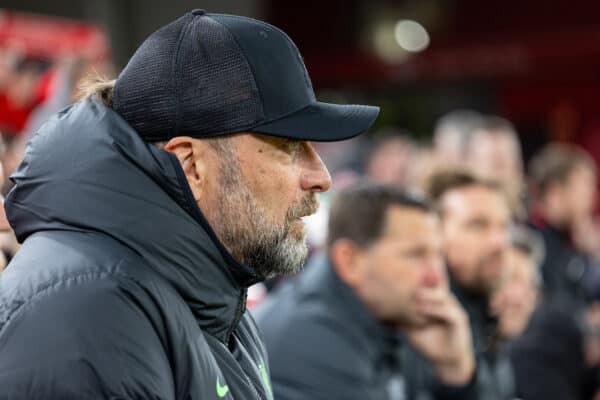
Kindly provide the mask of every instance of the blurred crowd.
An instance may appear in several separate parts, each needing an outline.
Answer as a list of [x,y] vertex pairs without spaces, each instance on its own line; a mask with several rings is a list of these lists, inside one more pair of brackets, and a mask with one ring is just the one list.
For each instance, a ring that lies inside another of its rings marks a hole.
[[[319,213],[307,219],[312,258],[301,275],[252,289],[250,298],[270,351],[276,353],[271,365],[276,394],[283,393],[282,398],[296,398],[286,394],[302,369],[302,363],[297,363],[294,374],[284,374],[285,366],[302,356],[286,356],[290,351],[278,347],[283,325],[310,336],[310,319],[278,317],[272,315],[287,315],[282,306],[293,297],[295,311],[319,302],[320,294],[312,292],[303,306],[302,293],[311,269],[325,268],[319,258],[329,257],[332,270],[339,268],[332,257],[336,250],[326,229],[338,224],[328,211],[337,212],[340,202],[350,202],[353,190],[366,180],[424,195],[435,207],[441,221],[439,229],[443,240],[442,250],[449,288],[468,315],[479,381],[483,381],[479,399],[600,399],[598,368],[600,361],[600,221],[595,213],[597,193],[597,164],[584,148],[570,143],[549,142],[524,163],[519,134],[511,122],[499,116],[482,114],[473,110],[456,110],[441,117],[437,122],[430,143],[418,143],[406,132],[399,129],[386,129],[369,137],[337,145],[325,144],[318,145],[333,174],[334,190],[322,195]],[[378,288],[391,293],[381,301],[395,302],[393,292],[402,290],[392,285]],[[374,218],[357,210],[344,218]],[[358,298],[365,300],[363,290],[350,284]],[[306,343],[300,352],[308,352],[316,344]],[[352,226],[344,236],[352,240]],[[326,298],[320,301],[335,310]],[[396,301],[397,309],[402,309],[401,301]],[[378,317],[389,324],[389,319]]]
[[[482,381],[489,399],[600,399],[600,221],[595,213],[597,194],[597,165],[585,149],[569,143],[547,143],[526,164],[521,149],[520,136],[511,122],[501,117],[464,109],[450,112],[437,121],[429,143],[418,142],[400,126],[373,132],[365,138],[332,144],[322,143],[317,146],[333,176],[334,189],[322,195],[320,212],[306,220],[312,256],[304,273],[250,288],[249,304],[259,310],[285,286],[301,280],[332,247],[328,240],[329,210],[336,202],[344,202],[345,191],[365,179],[420,194],[433,205],[440,219],[439,232],[443,239],[444,280],[466,313],[471,331],[473,352],[477,361],[477,379]],[[8,177],[21,160],[27,141],[48,117],[76,99],[78,82],[91,71],[108,75],[114,74],[109,64],[99,63],[80,54],[64,54],[52,60],[31,58],[15,47],[0,47],[0,149],[2,193],[6,194],[10,187]],[[18,245],[11,233],[1,233],[0,246],[5,257],[2,268],[18,250]],[[391,286],[367,290],[388,290],[377,301],[391,302],[395,288]],[[267,346],[276,346],[269,342],[277,329],[266,324]],[[281,378],[276,364],[271,369],[276,390]],[[273,362],[292,363],[282,351]],[[343,218],[361,218],[357,209],[356,215]],[[269,319],[278,321],[274,312]]]
[[[21,161],[27,141],[48,118],[78,98],[80,83],[90,75],[113,75],[114,71],[111,63],[93,53],[87,54],[82,50],[62,51],[52,58],[30,54],[19,42],[0,44],[0,189],[3,196],[11,189],[10,175]],[[9,261],[19,247],[11,233],[0,233],[0,247],[1,251],[0,270]]]

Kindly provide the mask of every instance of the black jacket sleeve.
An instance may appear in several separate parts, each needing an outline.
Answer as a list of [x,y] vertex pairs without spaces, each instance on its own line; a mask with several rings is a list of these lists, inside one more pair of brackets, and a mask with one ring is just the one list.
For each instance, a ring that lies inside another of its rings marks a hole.
[[585,371],[583,336],[573,315],[567,313],[551,305],[545,304],[535,311],[524,333],[511,344],[510,351],[514,367],[517,387],[520,397],[535,400],[552,398],[568,400],[584,398],[583,392]]
[[454,386],[437,383],[432,390],[434,399],[439,400],[478,400],[480,397],[479,393],[480,389],[477,384],[477,372],[476,370],[471,380],[468,384],[459,386]]
[[33,400],[38,399],[157,399],[165,400],[174,398],[174,387],[168,359],[156,331],[136,297],[126,288],[112,280],[106,278],[93,280],[73,279],[42,290],[22,304],[0,331],[0,398]]

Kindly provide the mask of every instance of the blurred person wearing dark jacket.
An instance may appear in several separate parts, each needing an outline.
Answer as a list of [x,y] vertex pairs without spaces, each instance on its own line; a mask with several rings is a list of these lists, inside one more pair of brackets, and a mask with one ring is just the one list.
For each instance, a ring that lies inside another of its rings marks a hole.
[[331,206],[327,252],[316,257],[301,275],[285,283],[254,312],[269,352],[274,394],[277,400],[328,399],[360,400],[437,399],[479,399],[471,337],[466,314],[449,290],[442,256],[438,217],[426,201],[399,188],[370,183],[363,183],[341,190]]
[[491,310],[490,304],[493,293],[507,275],[506,257],[509,246],[508,237],[511,215],[507,197],[498,183],[484,180],[466,172],[449,171],[433,174],[428,183],[427,192],[430,198],[436,205],[440,213],[444,244],[444,252],[450,277],[452,290],[468,314],[476,353],[478,358],[478,377],[486,383],[488,390],[485,399],[513,399],[515,392],[514,377],[510,361],[505,353],[500,350],[497,321]]
[[589,374],[585,365],[583,337],[575,316],[555,306],[550,301],[540,301],[541,278],[539,268],[544,258],[544,250],[541,236],[531,229],[523,226],[516,226],[511,229],[511,246],[508,256],[508,263],[510,274],[494,296],[493,308],[499,318],[499,332],[505,341],[506,350],[512,361],[518,397],[524,400],[544,400],[548,399],[577,400],[587,399],[584,394],[589,390],[587,378]]
[[[567,312],[548,303],[542,305],[533,312],[527,325],[522,333],[509,342],[507,351],[510,355],[514,371],[517,390],[517,394],[524,400],[543,400],[547,399],[576,400],[588,399],[584,395],[597,384],[588,378],[589,374],[585,361],[583,336],[575,317]],[[587,388],[590,381],[591,387]]]
[[[573,344],[571,354],[579,354],[577,348],[583,348],[583,360],[587,372],[585,382],[587,392],[594,392],[599,385],[600,379],[600,304],[600,225],[593,215],[596,198],[597,167],[591,156],[583,149],[573,144],[553,143],[548,145],[533,157],[530,163],[531,191],[534,195],[530,223],[543,237],[547,254],[541,268],[542,273],[544,301],[570,318],[575,320],[577,327],[570,330]],[[566,324],[553,325],[566,333],[565,328]]]
[[564,305],[568,309],[582,309],[591,297],[600,298],[600,286],[598,261],[596,257],[600,251],[600,227],[594,219],[593,214],[596,197],[597,168],[592,158],[582,148],[567,144],[550,144],[533,157],[530,163],[530,178],[534,200],[529,223],[543,236],[547,255],[541,267],[545,298]]
[[494,292],[491,304],[492,309],[498,320],[498,335],[504,339],[511,339],[519,336],[525,329],[533,312],[537,306],[540,299],[540,292],[541,278],[539,268],[545,256],[544,252],[543,241],[536,232],[526,226],[515,224],[510,228],[510,247],[507,253],[506,264],[509,271],[500,285]]
[[318,103],[299,52],[286,34],[271,25],[250,18],[193,10],[155,32],[144,41],[115,81],[97,81],[88,88],[89,96],[53,116],[30,141],[23,161],[12,177],[16,185],[5,200],[8,217],[23,246],[0,277],[0,399],[179,399],[272,400],[266,352],[252,317],[246,310],[247,287],[268,277],[301,269],[307,254],[304,226],[300,218],[317,210],[317,193],[328,190],[331,184],[328,172],[309,140],[341,140],[359,134],[371,125],[379,112],[376,107]]

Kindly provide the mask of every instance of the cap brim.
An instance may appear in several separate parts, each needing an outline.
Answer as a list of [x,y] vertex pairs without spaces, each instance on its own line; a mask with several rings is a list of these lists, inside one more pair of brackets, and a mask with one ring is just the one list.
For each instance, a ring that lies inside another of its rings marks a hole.
[[379,107],[363,105],[344,105],[316,102],[296,112],[276,120],[254,127],[251,131],[277,136],[312,141],[337,141],[351,138],[365,132],[375,121],[379,113]]

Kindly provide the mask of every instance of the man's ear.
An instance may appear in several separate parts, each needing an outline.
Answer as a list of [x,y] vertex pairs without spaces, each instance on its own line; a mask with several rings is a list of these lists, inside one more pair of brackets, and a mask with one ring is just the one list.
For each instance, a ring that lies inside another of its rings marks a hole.
[[173,138],[167,142],[164,149],[172,153],[176,156],[180,163],[187,179],[188,183],[196,201],[201,198],[204,187],[206,170],[205,159],[205,155],[207,144],[202,140],[196,140],[190,137],[182,136]]
[[329,251],[334,270],[340,278],[349,286],[355,288],[359,285],[363,278],[364,268],[364,250],[351,240],[347,239],[339,239],[332,244]]

